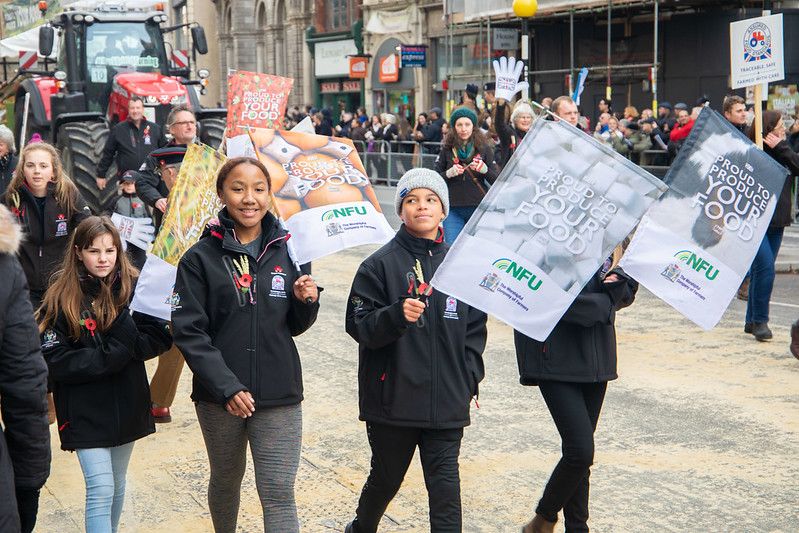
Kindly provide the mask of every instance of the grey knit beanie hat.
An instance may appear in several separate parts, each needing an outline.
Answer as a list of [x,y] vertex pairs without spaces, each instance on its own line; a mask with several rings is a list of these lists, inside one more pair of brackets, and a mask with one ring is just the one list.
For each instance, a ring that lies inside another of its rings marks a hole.
[[408,193],[414,189],[419,188],[425,188],[434,192],[439,198],[442,204],[444,218],[448,215],[450,206],[449,201],[448,188],[446,183],[442,177],[436,172],[430,169],[424,168],[414,168],[406,172],[399,181],[396,188],[395,197],[395,208],[398,215],[401,214],[402,201]]

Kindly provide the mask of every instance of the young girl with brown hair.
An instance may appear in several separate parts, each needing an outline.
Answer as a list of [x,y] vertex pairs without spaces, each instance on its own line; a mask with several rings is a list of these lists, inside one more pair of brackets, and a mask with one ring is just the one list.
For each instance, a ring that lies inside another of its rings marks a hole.
[[65,173],[57,150],[50,144],[40,142],[26,145],[20,154],[19,161],[2,201],[13,213],[25,232],[25,237],[17,253],[29,284],[30,294],[34,309],[38,307],[52,273],[63,259],[70,235],[79,222],[89,214],[87,205],[80,196],[77,187]]
[[51,376],[62,450],[76,451],[86,482],[85,526],[87,533],[109,533],[117,531],[124,499],[126,471],[135,441],[156,431],[150,411],[150,396],[144,362],[166,350],[172,344],[166,322],[137,313],[131,314],[128,308],[138,273],[122,250],[120,236],[110,218],[92,216],[80,223],[70,239],[63,263],[45,294],[37,316],[42,337],[42,350]]

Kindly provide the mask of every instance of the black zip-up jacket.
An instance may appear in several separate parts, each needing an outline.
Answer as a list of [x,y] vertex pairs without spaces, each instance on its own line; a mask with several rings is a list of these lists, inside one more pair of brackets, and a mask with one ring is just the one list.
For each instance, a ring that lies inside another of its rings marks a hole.
[[138,128],[132,121],[126,120],[114,126],[109,133],[101,158],[97,165],[96,176],[104,178],[112,162],[116,157],[117,169],[117,175],[121,175],[126,171],[139,169],[148,155],[154,150],[165,145],[166,141],[162,134],[161,126],[143,119]]
[[521,385],[537,385],[538,381],[585,382],[606,382],[617,378],[617,361],[615,328],[614,324],[616,311],[632,304],[639,284],[625,275],[620,269],[611,271],[619,276],[619,281],[605,284],[598,273],[589,281],[544,342],[537,341],[515,331],[514,335]]
[[[68,450],[117,446],[137,440],[155,432],[154,423],[150,411],[150,393],[144,361],[157,356],[166,351],[172,344],[167,322],[138,313],[131,314],[125,306],[107,331],[91,333],[83,326],[79,339],[72,339],[66,319],[63,315],[41,335],[42,351],[50,371],[62,450]],[[98,294],[97,281],[90,278],[84,284],[86,294]]]
[[[450,205],[454,207],[470,207],[477,206],[485,195],[490,184],[494,182],[499,174],[499,170],[494,160],[494,151],[488,146],[478,147],[474,155],[467,160],[457,162],[467,168],[463,174],[448,179],[446,172],[454,165],[457,158],[452,147],[448,148],[444,145],[438,155],[436,161],[436,170],[444,179],[448,186]],[[478,153],[488,167],[488,171],[483,175],[467,167]]]
[[[299,276],[289,256],[286,241],[288,236],[271,213],[262,220],[262,242],[264,247],[257,258],[250,256],[245,248],[235,237],[232,220],[224,208],[219,214],[219,225],[209,225],[200,240],[186,252],[179,263],[175,288],[177,303],[173,306],[172,319],[175,342],[193,373],[192,400],[223,404],[238,392],[245,390],[251,392],[257,406],[277,406],[298,404],[304,398],[300,359],[293,337],[301,334],[315,322],[319,307],[318,300],[310,305],[298,300],[293,296],[293,285]],[[242,256],[248,257],[251,286],[243,292],[237,281],[242,273],[237,270],[233,260],[239,262]]]
[[25,276],[15,255],[22,236],[21,230],[5,206],[0,205],[0,314],[0,412],[3,426],[0,432],[0,531],[19,531],[19,521],[14,496],[15,489],[38,490],[43,486],[50,472],[50,435],[47,418],[46,396],[47,384],[47,369],[40,351],[38,330],[28,296]]
[[[62,262],[71,234],[79,223],[90,214],[89,207],[79,195],[76,204],[76,212],[69,214],[58,204],[54,193],[55,185],[51,183],[48,187],[43,213],[40,211],[36,200],[29,188],[24,185],[19,189],[19,206],[11,209],[26,235],[19,248],[18,256],[28,281],[29,288],[34,300],[38,302],[49,285],[49,278]],[[0,202],[7,205],[5,197]]]
[[471,398],[478,396],[478,385],[485,375],[482,355],[487,339],[486,314],[438,291],[433,291],[420,321],[411,325],[404,319],[403,300],[411,296],[415,263],[419,260],[425,281],[429,282],[450,247],[440,238],[435,241],[414,237],[402,225],[395,238],[362,262],[355,277],[347,303],[346,332],[359,343],[359,402],[360,420],[396,426],[442,429],[464,427],[470,424],[469,410]]

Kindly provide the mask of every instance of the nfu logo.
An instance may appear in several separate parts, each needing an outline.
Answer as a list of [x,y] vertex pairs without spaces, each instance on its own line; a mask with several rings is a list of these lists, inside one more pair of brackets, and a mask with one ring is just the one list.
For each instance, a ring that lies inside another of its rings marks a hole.
[[772,56],[772,39],[770,27],[762,22],[756,22],[748,27],[744,35],[744,62],[753,62],[770,59]]
[[718,276],[719,272],[718,268],[714,268],[709,262],[689,250],[683,250],[678,252],[674,255],[678,260],[686,264],[687,266],[700,273],[704,272],[705,277],[709,280],[713,280]]
[[518,280],[524,282],[526,279],[529,289],[535,291],[539,289],[542,283],[542,280],[538,279],[536,275],[526,268],[512,260],[505,258],[494,260],[493,266],[499,270],[511,274],[511,276]]
[[351,206],[344,208],[337,208],[326,211],[323,213],[321,219],[324,221],[329,221],[338,218],[348,217],[357,214],[366,215],[367,211],[365,206]]

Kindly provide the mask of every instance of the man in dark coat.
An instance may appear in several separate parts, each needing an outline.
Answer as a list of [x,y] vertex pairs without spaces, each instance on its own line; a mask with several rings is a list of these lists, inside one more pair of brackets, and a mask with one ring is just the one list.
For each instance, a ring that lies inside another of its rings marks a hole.
[[132,96],[128,105],[128,116],[126,120],[115,125],[110,131],[100,160],[96,170],[96,181],[99,189],[104,189],[107,181],[107,174],[112,162],[116,159],[117,167],[117,175],[120,176],[130,170],[137,171],[152,151],[166,144],[166,140],[159,125],[149,121],[144,117],[144,104],[141,98],[137,96]]
[[15,254],[23,233],[6,207],[0,205],[0,276],[4,281],[0,286],[0,408],[3,426],[0,436],[0,532],[31,532],[35,524],[38,507],[39,491],[49,476],[51,458],[46,396],[47,388],[47,369],[40,351],[39,335],[28,294],[26,278]]

